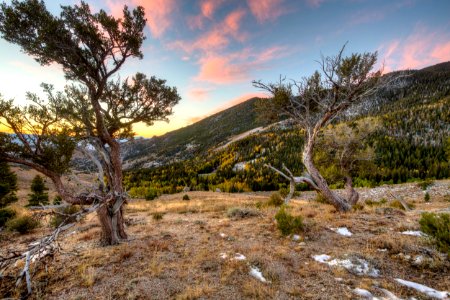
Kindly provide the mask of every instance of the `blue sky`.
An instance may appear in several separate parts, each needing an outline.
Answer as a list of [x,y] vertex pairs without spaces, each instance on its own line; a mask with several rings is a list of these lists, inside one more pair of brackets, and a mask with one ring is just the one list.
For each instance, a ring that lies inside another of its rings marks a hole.
[[[145,7],[148,24],[145,30],[147,38],[143,46],[144,58],[140,60],[130,60],[119,73],[122,78],[140,72],[166,79],[169,84],[177,87],[182,99],[175,108],[169,124],[161,122],[151,127],[136,126],[137,135],[149,137],[181,127],[254,96],[262,96],[262,92],[252,87],[251,80],[276,81],[280,75],[295,79],[311,74],[317,67],[316,61],[322,55],[334,55],[344,43],[348,41],[347,52],[379,51],[379,62],[384,64],[385,71],[409,68],[418,68],[450,60],[450,1],[412,0],[395,1],[343,0],[133,0],[126,1],[110,0],[100,1],[88,1],[94,11],[103,9],[119,17],[124,4],[132,8],[138,5]],[[40,82],[53,83],[60,90],[65,83],[61,69],[55,65],[43,67],[21,51],[19,47],[0,39],[0,92],[6,99],[13,98],[19,103],[25,103],[24,96],[27,91],[40,92]],[[59,13],[59,5],[72,5],[78,1],[47,1],[48,8],[55,14]]]

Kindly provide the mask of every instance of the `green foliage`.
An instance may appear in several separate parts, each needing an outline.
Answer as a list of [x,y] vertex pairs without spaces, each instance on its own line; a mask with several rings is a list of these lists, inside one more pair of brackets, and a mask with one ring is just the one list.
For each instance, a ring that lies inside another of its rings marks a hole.
[[227,214],[228,217],[234,219],[240,219],[252,217],[257,216],[261,215],[260,214],[259,212],[249,208],[231,207],[233,208],[228,209]]
[[273,192],[270,197],[266,204],[266,205],[270,206],[274,206],[276,207],[280,206],[284,204],[284,201],[282,197],[279,192]]
[[56,205],[60,205],[62,202],[62,197],[59,195],[58,195],[53,199],[53,203],[51,204]]
[[28,203],[27,206],[31,206],[48,205],[49,203],[49,199],[48,195],[45,191],[49,190],[48,189],[45,185],[45,183],[43,179],[40,175],[36,175],[32,181],[31,185],[31,189],[32,193],[28,195],[29,197]]
[[365,200],[365,204],[368,206],[379,206],[383,205],[387,203],[387,200],[384,198],[380,199],[382,200],[377,201],[370,199]]
[[156,212],[152,214],[152,216],[153,220],[158,221],[163,219],[164,213],[158,212]]
[[430,195],[427,191],[424,196],[424,200],[425,202],[429,202],[430,200]]
[[148,188],[146,193],[145,196],[145,200],[150,201],[156,199],[158,196],[158,194],[156,190],[151,188]]
[[352,206],[353,211],[357,211],[364,210],[364,204],[360,202],[359,202]]
[[189,197],[186,193],[185,196],[184,194],[182,200],[183,200],[187,201],[191,199]]
[[6,222],[6,226],[7,230],[12,231],[19,232],[17,233],[23,234],[27,233],[31,231],[39,226],[39,221],[30,216],[26,215],[22,216],[11,219]]
[[75,214],[80,211],[80,207],[75,205],[71,205],[69,206],[57,209],[56,213],[53,215],[50,221],[50,225],[56,228],[56,227],[60,226],[63,222],[66,224],[71,223],[77,221],[77,218],[74,216],[70,216],[74,214]]
[[419,222],[422,231],[433,238],[436,245],[441,251],[446,252],[450,257],[450,214],[446,213],[437,214],[435,213],[427,212],[423,213]]
[[431,179],[427,179],[423,181],[422,181],[418,183],[417,182],[417,187],[418,187],[425,191],[429,186],[433,185],[434,181]]
[[275,216],[275,218],[277,222],[277,226],[281,233],[286,236],[287,235],[296,233],[300,233],[304,229],[303,220],[301,216],[292,216],[287,210],[286,206],[282,206],[279,210]]
[[14,192],[17,190],[17,178],[15,174],[11,171],[8,164],[4,161],[0,161],[0,208],[3,208],[12,203],[18,200]]
[[8,208],[1,208],[0,211],[0,227],[3,227],[6,223],[9,220],[15,217],[16,216],[16,212],[12,209]]

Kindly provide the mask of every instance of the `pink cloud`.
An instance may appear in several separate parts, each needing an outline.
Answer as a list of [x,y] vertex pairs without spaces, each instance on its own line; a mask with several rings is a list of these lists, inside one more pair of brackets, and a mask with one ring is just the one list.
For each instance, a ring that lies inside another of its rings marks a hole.
[[223,2],[223,0],[205,0],[200,3],[200,6],[202,15],[210,19],[212,19],[215,12],[222,4]]
[[263,69],[267,67],[267,63],[272,60],[280,57],[284,55],[285,49],[281,47],[273,47],[256,54],[253,49],[247,48],[239,52],[226,54],[228,55],[211,54],[199,60],[200,69],[199,73],[194,80],[208,82],[216,84],[225,84],[248,81],[251,79],[251,72]]
[[157,38],[163,36],[162,35],[172,23],[171,17],[176,8],[176,0],[136,0],[126,1],[108,0],[106,3],[112,15],[116,17],[121,17],[124,5],[133,6],[142,6],[145,10],[147,20],[147,24],[153,36]]
[[267,21],[275,21],[279,17],[289,11],[286,8],[282,6],[284,0],[247,0],[247,3],[252,13],[259,23],[263,23]]
[[212,89],[206,88],[193,88],[188,91],[188,98],[193,101],[196,102],[202,102],[206,100],[210,95],[210,91],[211,93]]
[[380,53],[381,51],[380,59],[385,61],[385,71],[408,69],[418,69],[441,62],[450,60],[450,34],[443,32],[430,32],[426,27],[417,27],[410,35],[403,39],[397,39],[386,45],[381,47]]

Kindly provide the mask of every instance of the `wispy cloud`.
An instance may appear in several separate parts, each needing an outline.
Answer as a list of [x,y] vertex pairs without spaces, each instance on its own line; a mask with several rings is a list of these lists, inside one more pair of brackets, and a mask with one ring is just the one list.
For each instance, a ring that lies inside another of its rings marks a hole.
[[320,7],[325,0],[306,0],[306,3],[310,6],[316,8]]
[[268,21],[274,21],[280,17],[288,12],[288,9],[283,5],[284,0],[247,0],[247,3],[252,13],[259,23],[264,23]]
[[142,6],[145,10],[147,20],[147,24],[153,36],[158,38],[162,36],[172,23],[172,14],[177,8],[175,0],[133,0],[129,1],[107,0],[106,3],[110,11],[114,16],[118,17],[122,17],[122,12],[124,5]]
[[225,55],[211,54],[199,60],[200,69],[199,73],[195,78],[195,80],[217,84],[225,84],[241,82],[250,80],[251,74],[254,71],[267,68],[267,63],[274,59],[282,57],[286,53],[284,47],[272,47],[258,53],[253,50],[254,49],[247,48],[235,53],[229,53]]
[[419,26],[409,35],[403,39],[397,39],[380,47],[381,56],[379,57],[385,62],[385,71],[388,72],[393,70],[410,69],[416,69],[426,67],[426,66],[450,60],[450,35],[444,31],[431,31],[423,26]]
[[211,88],[192,88],[188,90],[188,99],[195,102],[202,102],[206,100],[210,97],[210,93],[214,90]]

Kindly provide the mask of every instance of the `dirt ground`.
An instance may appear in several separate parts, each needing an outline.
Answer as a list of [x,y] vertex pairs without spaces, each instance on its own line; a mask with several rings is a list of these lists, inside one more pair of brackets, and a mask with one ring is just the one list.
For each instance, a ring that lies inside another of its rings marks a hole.
[[[375,296],[386,297],[386,290],[401,298],[428,299],[426,295],[401,285],[394,279],[398,278],[419,283],[440,291],[450,291],[450,263],[447,256],[437,251],[427,238],[402,234],[406,230],[419,230],[418,220],[422,211],[449,212],[450,181],[439,181],[436,189],[430,188],[431,203],[424,203],[422,192],[418,192],[410,185],[404,185],[403,193],[408,194],[407,201],[416,207],[409,212],[390,208],[388,203],[380,205],[366,205],[360,210],[348,213],[337,213],[332,206],[315,202],[301,195],[289,205],[290,213],[304,217],[305,230],[298,237],[282,236],[277,229],[274,216],[279,208],[263,205],[269,199],[267,194],[234,194],[207,192],[188,192],[189,200],[182,200],[183,194],[165,195],[153,201],[131,200],[126,209],[127,231],[130,239],[118,246],[102,247],[98,241],[100,229],[95,215],[91,215],[74,228],[65,233],[60,240],[61,251],[34,268],[33,299],[359,299],[355,292],[357,288],[369,291]],[[23,248],[38,237],[51,231],[45,224],[32,233],[21,236],[4,232],[0,241],[1,252]],[[372,270],[378,270],[377,277],[348,270],[344,267],[318,262],[312,257],[323,254],[335,259],[366,262]],[[23,286],[13,290],[3,277],[0,291],[7,297],[19,297]],[[247,209],[253,213],[244,219],[228,217],[230,208]],[[331,229],[345,226],[353,235],[344,237]],[[259,270],[265,282],[252,275],[251,270]]]

